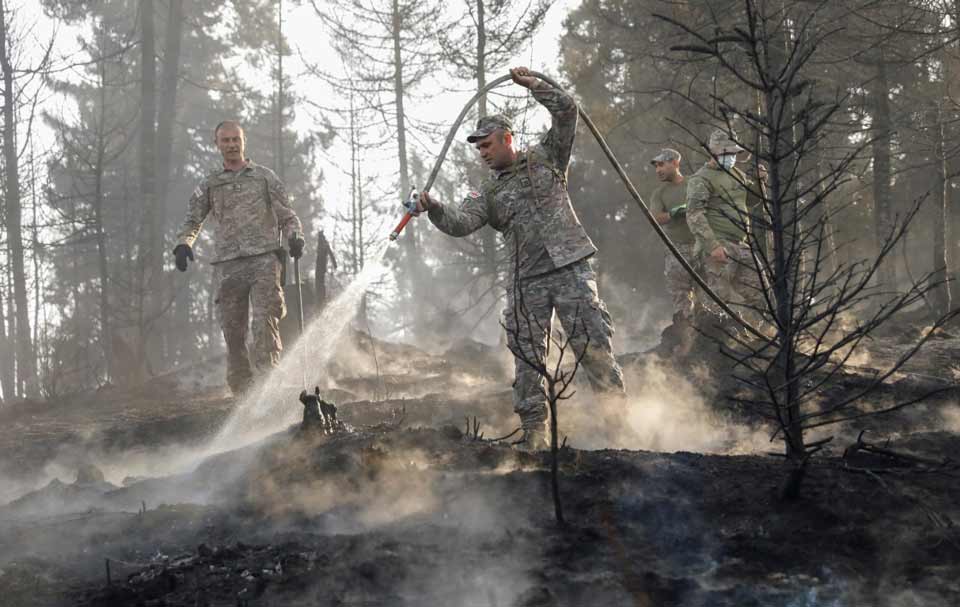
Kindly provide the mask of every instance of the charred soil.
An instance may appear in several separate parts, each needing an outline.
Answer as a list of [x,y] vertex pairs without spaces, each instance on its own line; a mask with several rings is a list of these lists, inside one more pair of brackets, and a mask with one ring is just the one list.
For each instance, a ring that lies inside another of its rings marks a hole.
[[[112,469],[102,479],[93,466],[137,454],[170,453],[199,443],[229,414],[233,402],[213,393],[201,397],[175,389],[122,395],[91,395],[66,403],[28,403],[4,411],[0,445],[6,476],[26,490],[41,472],[73,471],[0,507],[0,593],[4,605],[196,605],[718,606],[953,606],[960,596],[960,494],[955,463],[960,460],[956,395],[950,388],[914,407],[835,428],[831,448],[812,460],[799,499],[786,502],[777,497],[787,470],[783,459],[757,450],[706,453],[577,448],[579,427],[559,422],[571,445],[560,450],[560,487],[568,525],[555,524],[549,486],[549,453],[523,453],[488,439],[511,430],[510,398],[496,353],[461,347],[443,357],[411,352],[430,382],[419,381],[416,395],[406,397],[400,381],[390,397],[369,395],[383,379],[364,375],[336,378],[357,400],[337,403],[347,431],[312,435],[290,428],[249,446],[201,459],[176,474],[120,482]],[[887,382],[868,406],[921,393],[935,383],[952,382],[949,369],[918,367]],[[724,404],[725,383],[718,378],[707,396],[708,412],[763,432],[763,422]],[[824,399],[857,388],[872,375],[859,367],[825,388]],[[623,358],[637,378],[655,360],[650,353]],[[944,339],[930,360],[950,359],[957,341]],[[469,360],[481,370],[468,378]],[[875,353],[874,364],[881,364],[886,350]]]

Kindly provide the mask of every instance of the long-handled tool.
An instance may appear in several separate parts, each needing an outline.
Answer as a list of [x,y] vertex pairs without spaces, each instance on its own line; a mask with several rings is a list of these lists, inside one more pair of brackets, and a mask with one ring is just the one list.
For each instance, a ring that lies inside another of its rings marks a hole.
[[[302,339],[304,335],[304,320],[302,290],[301,277],[299,267],[299,257],[293,257],[294,267],[294,275],[297,297],[297,307],[299,334],[299,339]],[[297,344],[302,353],[301,368],[302,380],[303,388],[306,389],[306,362],[305,358],[306,352],[305,344]]]

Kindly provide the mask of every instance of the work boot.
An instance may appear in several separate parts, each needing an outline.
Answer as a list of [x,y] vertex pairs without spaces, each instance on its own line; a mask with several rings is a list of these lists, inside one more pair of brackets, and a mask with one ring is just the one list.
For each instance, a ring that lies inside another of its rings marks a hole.
[[533,452],[549,450],[550,446],[546,436],[544,425],[542,423],[537,426],[532,426],[524,428],[520,439],[510,444],[513,448],[522,451]]

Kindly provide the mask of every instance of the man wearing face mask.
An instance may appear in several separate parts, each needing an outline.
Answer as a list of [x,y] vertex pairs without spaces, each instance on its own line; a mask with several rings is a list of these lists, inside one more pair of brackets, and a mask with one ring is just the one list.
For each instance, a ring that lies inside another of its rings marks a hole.
[[[749,318],[754,316],[746,306],[758,300],[760,287],[752,254],[747,243],[749,217],[747,205],[749,178],[735,166],[737,154],[744,149],[736,143],[736,133],[717,130],[711,134],[708,145],[712,158],[687,181],[686,197],[687,223],[696,240],[695,253],[702,261],[706,281],[712,290],[735,310]],[[704,298],[703,306],[712,314],[723,315],[712,299]]]

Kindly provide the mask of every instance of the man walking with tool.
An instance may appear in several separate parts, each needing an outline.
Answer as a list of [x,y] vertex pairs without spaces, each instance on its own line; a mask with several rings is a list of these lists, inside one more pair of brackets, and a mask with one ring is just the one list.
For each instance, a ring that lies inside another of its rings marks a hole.
[[[596,392],[622,400],[624,392],[622,372],[612,353],[613,322],[598,294],[596,276],[589,259],[597,250],[577,218],[567,190],[567,172],[578,119],[577,105],[571,97],[531,75],[528,67],[510,69],[513,82],[531,91],[535,99],[550,112],[553,124],[539,144],[526,151],[514,150],[512,123],[503,115],[482,116],[467,141],[472,143],[493,173],[478,192],[472,192],[458,205],[441,204],[424,191],[417,202],[418,211],[427,211],[431,222],[447,235],[463,237],[488,224],[502,235],[509,250],[514,251],[513,267],[514,275],[503,316],[509,348],[514,352],[524,352],[527,358],[545,360],[546,343],[555,311],[568,337],[575,355],[583,355],[582,366]],[[546,432],[547,407],[541,375],[515,355],[514,409],[520,418],[524,434],[516,447],[527,450],[547,449]]]
[[[684,175],[680,171],[681,154],[674,149],[664,148],[650,160],[661,183],[652,193],[650,211],[683,256],[690,262],[694,261],[694,238],[687,225]],[[672,324],[663,331],[660,342],[671,349],[688,344],[693,338],[694,280],[672,253],[668,251],[665,257],[664,270],[665,284],[672,303]]]
[[221,325],[227,348],[227,382],[234,395],[241,395],[253,382],[253,371],[247,354],[246,339],[251,308],[255,366],[260,373],[277,366],[282,348],[279,331],[279,321],[286,313],[281,282],[285,253],[281,244],[286,236],[290,254],[296,260],[302,256],[305,243],[300,221],[290,205],[283,184],[272,171],[246,158],[244,130],[236,121],[223,121],[214,130],[215,142],[223,158],[223,166],[209,174],[193,192],[173,252],[178,270],[186,272],[188,261],[194,259],[192,247],[207,217],[212,215],[216,223],[214,231],[215,253],[211,263],[219,266],[220,282],[215,301],[219,306]]

